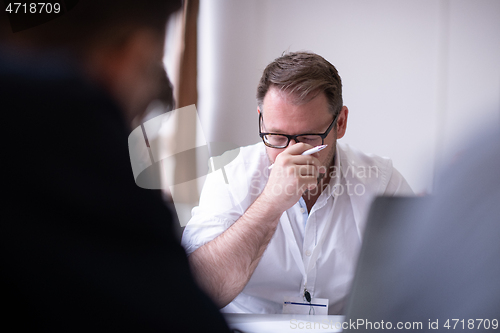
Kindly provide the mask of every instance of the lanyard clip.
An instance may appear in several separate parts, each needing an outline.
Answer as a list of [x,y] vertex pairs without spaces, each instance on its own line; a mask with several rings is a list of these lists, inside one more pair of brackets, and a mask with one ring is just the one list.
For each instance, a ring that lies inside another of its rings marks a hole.
[[308,290],[304,288],[304,296],[307,302],[310,303],[311,303],[311,296],[309,292],[310,291],[306,291]]

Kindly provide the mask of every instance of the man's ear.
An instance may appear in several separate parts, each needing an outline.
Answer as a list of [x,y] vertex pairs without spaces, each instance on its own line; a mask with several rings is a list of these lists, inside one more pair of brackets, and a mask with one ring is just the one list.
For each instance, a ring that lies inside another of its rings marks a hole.
[[336,126],[337,126],[337,139],[338,139],[342,138],[345,134],[346,132],[348,115],[349,111],[347,107],[343,106],[340,112],[340,114],[338,118]]

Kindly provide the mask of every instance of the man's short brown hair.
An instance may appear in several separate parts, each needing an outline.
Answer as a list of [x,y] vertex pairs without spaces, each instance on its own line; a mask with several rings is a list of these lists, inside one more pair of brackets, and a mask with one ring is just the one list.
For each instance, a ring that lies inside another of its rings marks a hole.
[[319,93],[324,92],[327,98],[330,112],[333,114],[339,113],[343,105],[341,79],[335,67],[322,57],[316,54],[308,52],[292,52],[284,54],[280,57],[276,59],[266,67],[260,80],[257,90],[257,102],[261,111],[263,111],[263,101],[266,94],[271,87],[275,87],[281,91],[288,94],[293,97],[293,103],[300,104],[306,103],[318,95]]

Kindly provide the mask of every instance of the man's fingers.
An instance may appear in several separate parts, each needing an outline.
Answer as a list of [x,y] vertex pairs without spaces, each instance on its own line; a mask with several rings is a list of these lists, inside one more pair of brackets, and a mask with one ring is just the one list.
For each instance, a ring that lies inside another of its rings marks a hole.
[[307,156],[300,155],[295,156],[291,157],[291,162],[292,160],[294,164],[299,165],[312,165],[317,167],[321,166],[321,164],[319,160],[315,157],[311,155],[305,155]]
[[312,148],[314,147],[310,145],[300,142],[298,143],[293,145],[289,145],[283,152],[284,153],[285,152],[291,155],[299,155],[303,153],[303,152]]
[[313,165],[309,164],[310,165],[298,165],[296,166],[297,174],[301,176],[310,176],[317,177],[319,173],[317,167]]
[[322,166],[320,162],[316,157],[309,155],[305,156],[299,155],[287,155],[281,157],[280,161],[274,164],[277,164],[274,169],[279,170],[285,175],[289,176],[300,175],[302,176],[307,175],[311,175],[317,177],[320,173],[324,173],[326,169]]
[[306,189],[311,190],[317,187],[318,182],[317,181],[317,177],[315,176],[308,176],[310,175],[301,177],[301,181],[302,185],[301,187],[305,187]]

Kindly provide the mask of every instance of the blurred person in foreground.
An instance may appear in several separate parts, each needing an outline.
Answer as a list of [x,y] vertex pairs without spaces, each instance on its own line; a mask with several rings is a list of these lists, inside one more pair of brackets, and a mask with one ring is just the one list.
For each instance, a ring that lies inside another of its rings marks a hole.
[[0,236],[1,255],[2,323],[5,329],[19,331],[84,332],[103,331],[224,332],[229,330],[218,310],[193,282],[185,253],[174,235],[172,214],[163,202],[160,192],[141,189],[134,182],[128,150],[128,137],[133,119],[140,119],[149,102],[162,92],[161,84],[167,82],[162,64],[166,22],[170,14],[181,8],[181,1],[87,1],[77,1],[76,6],[65,14],[39,26],[13,33],[3,7],[0,19],[0,99],[6,143],[4,152],[4,200]]
[[[293,52],[284,54],[269,64],[264,71],[257,89],[257,118],[262,142],[241,148],[239,155],[221,171],[209,174],[202,191],[199,207],[194,208],[192,218],[187,225],[182,239],[198,282],[225,312],[262,313],[318,313],[310,304],[322,302],[328,305],[328,314],[342,314],[353,275],[367,212],[374,196],[384,194],[389,196],[412,194],[410,187],[401,174],[394,168],[390,159],[364,153],[337,141],[345,135],[347,127],[348,108],[343,105],[341,79],[335,67],[321,56],[307,52]],[[317,154],[301,155],[304,151],[325,144],[329,145]],[[296,308],[285,302],[301,303]]]
[[[350,323],[349,328],[356,332],[389,331],[406,326],[420,332],[451,331],[485,332],[500,331],[500,134],[497,129],[483,129],[462,153],[455,163],[441,172],[432,196],[421,202],[417,201],[403,207],[395,202],[389,211],[398,213],[380,217],[387,226],[397,225],[398,232],[391,231],[391,240],[376,247],[389,255],[373,256],[374,248],[361,250],[366,257],[358,268],[346,319]],[[365,243],[379,243],[374,238]]]

